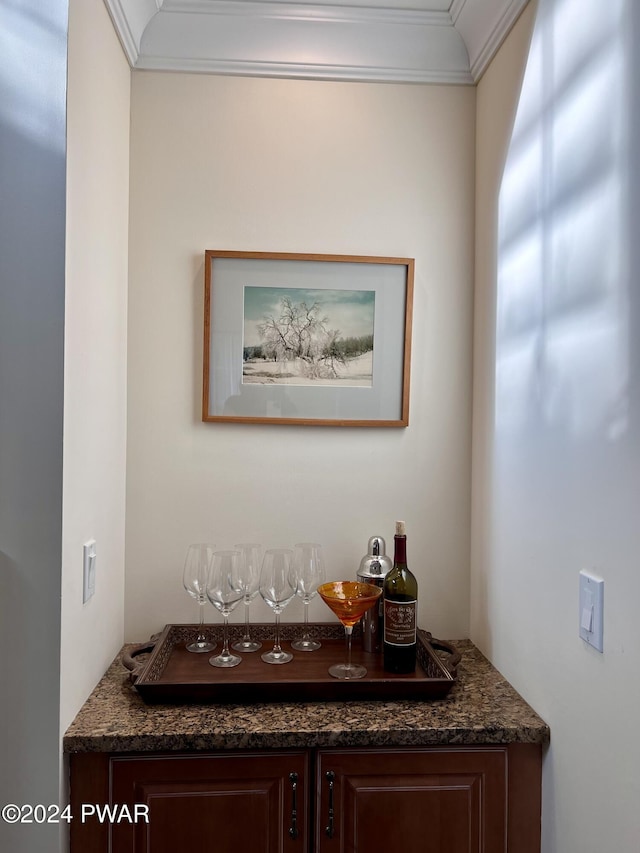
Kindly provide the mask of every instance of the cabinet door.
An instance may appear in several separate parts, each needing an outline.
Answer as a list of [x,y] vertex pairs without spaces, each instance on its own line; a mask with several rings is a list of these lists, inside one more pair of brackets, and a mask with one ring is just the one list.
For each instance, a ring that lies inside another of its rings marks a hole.
[[[118,853],[175,853],[179,851],[215,851],[219,853],[307,853],[309,830],[307,800],[309,796],[308,773],[308,756],[306,752],[254,753],[109,757],[109,803],[128,807],[128,813],[138,821],[130,822],[128,814],[115,813],[115,820],[108,823],[111,847],[85,847],[82,839],[76,839],[78,853],[97,853],[103,849]],[[136,804],[148,807],[148,823],[140,814],[135,808]]]
[[426,853],[504,853],[507,849],[507,771],[506,747],[459,749],[452,748],[376,750],[368,749],[319,752],[317,766],[317,803],[316,850],[320,853]]

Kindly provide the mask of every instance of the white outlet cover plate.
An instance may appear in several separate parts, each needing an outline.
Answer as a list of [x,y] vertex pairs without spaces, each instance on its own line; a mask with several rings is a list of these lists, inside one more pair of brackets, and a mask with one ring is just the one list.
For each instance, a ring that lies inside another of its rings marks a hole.
[[604,580],[582,570],[580,574],[579,591],[579,636],[586,642],[603,653],[603,616],[604,594]]

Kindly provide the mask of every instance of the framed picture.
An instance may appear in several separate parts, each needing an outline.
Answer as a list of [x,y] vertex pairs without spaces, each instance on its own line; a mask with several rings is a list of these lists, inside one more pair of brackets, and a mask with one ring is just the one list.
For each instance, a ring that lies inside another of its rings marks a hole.
[[356,256],[241,252],[207,250],[205,256],[204,366],[203,375],[203,420],[207,422],[355,426],[403,427],[408,425],[412,306],[414,259]]

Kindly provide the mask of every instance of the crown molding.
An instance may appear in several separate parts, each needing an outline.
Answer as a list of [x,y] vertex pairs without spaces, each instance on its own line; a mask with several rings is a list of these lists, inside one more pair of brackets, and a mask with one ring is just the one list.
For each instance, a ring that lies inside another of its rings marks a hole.
[[143,35],[149,23],[160,11],[163,5],[163,0],[104,0],[104,1],[131,67],[136,68],[140,54],[140,47]]
[[337,21],[355,23],[379,22],[384,23],[408,23],[420,26],[451,26],[450,13],[408,8],[395,8],[373,5],[362,6],[351,2],[347,4],[308,2],[302,0],[295,2],[272,0],[165,0],[162,6],[163,14],[194,15],[244,16],[280,20]]
[[350,0],[328,3],[269,0],[104,0],[131,66],[137,69],[294,78],[429,83],[472,84],[477,81],[528,0],[442,0],[409,0],[416,8],[396,8],[392,6],[405,0]]
[[529,0],[453,0],[450,11],[453,25],[460,33],[468,50],[470,71],[475,83],[479,80]]
[[189,59],[165,57],[146,57],[141,59],[136,67],[141,70],[225,75],[230,76],[251,76],[353,82],[426,83],[439,84],[471,85],[473,81],[468,71],[464,70],[458,72],[450,70],[445,71],[402,68],[331,65],[319,63],[314,64],[236,60]]

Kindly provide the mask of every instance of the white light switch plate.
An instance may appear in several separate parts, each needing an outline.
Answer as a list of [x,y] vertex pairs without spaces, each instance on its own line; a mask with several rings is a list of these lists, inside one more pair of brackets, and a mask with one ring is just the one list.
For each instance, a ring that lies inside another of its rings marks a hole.
[[603,615],[604,593],[604,581],[583,570],[580,573],[579,598],[579,633],[580,637],[599,651],[603,653]]
[[95,591],[96,548],[96,540],[91,540],[83,545],[83,603],[86,603],[93,595]]

